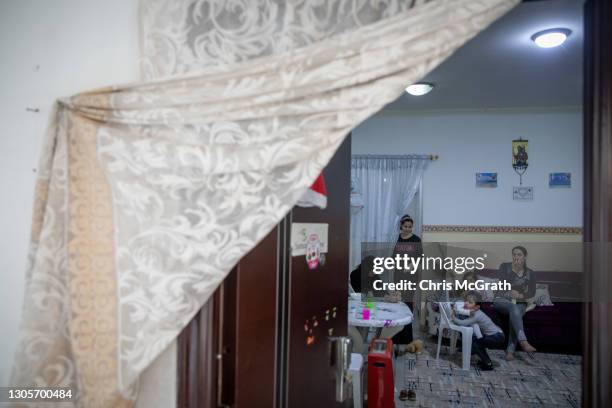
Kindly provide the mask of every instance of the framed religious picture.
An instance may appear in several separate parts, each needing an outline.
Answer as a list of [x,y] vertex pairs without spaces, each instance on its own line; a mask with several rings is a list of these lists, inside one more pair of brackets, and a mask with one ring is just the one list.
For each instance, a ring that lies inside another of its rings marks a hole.
[[522,138],[512,141],[512,166],[515,172],[519,175],[520,179],[520,185],[522,185],[522,176],[526,171],[528,167],[528,140],[524,140]]

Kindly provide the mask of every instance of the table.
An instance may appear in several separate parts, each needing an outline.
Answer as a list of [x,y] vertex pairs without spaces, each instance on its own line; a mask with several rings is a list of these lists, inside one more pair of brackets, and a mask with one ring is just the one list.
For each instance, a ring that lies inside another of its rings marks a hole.
[[412,323],[413,317],[411,310],[405,303],[401,302],[394,303],[384,302],[374,302],[374,312],[368,321],[362,318],[362,310],[367,304],[361,300],[350,299],[348,310],[349,335],[353,341],[353,348],[356,352],[364,354],[367,353],[367,333],[370,328],[376,328],[376,336],[379,337],[384,327],[396,327],[398,333],[406,325]]
[[378,328],[403,326],[412,323],[413,317],[411,310],[405,303],[401,302],[394,303],[375,301],[372,315],[370,319],[366,320],[363,319],[362,311],[366,306],[366,302],[349,299],[348,316],[348,321],[349,325],[363,327],[374,327]]

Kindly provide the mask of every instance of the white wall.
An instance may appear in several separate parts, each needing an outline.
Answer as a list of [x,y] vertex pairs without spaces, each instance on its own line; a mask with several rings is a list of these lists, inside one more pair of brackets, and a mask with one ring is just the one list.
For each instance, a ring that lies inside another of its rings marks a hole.
[[[582,226],[582,113],[578,109],[526,111],[512,110],[480,112],[430,112],[403,114],[398,112],[382,113],[366,121],[353,132],[352,144],[353,154],[438,154],[440,159],[431,163],[423,179],[423,223],[438,225],[562,226]],[[519,186],[519,179],[511,165],[511,141],[520,137],[529,140],[529,167],[523,178],[523,185],[534,186],[534,202],[517,202],[512,200],[512,186]],[[572,185],[571,189],[548,189],[549,172],[572,172]],[[498,172],[498,187],[493,189],[475,187],[475,172]]]
[[[134,81],[138,78],[138,53],[137,0],[52,0],[1,0],[0,5],[0,48],[2,59],[0,66],[0,120],[2,132],[0,136],[0,189],[3,198],[0,202],[0,305],[0,387],[7,383],[12,363],[12,357],[17,341],[20,313],[23,300],[24,276],[32,208],[35,173],[43,135],[51,106],[55,98],[110,84]],[[26,107],[41,109],[39,113],[26,112]]]

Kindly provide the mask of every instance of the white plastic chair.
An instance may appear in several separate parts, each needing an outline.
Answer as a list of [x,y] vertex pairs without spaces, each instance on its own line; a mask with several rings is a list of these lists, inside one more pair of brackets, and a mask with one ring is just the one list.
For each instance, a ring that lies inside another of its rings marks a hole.
[[351,353],[351,360],[348,373],[352,383],[353,391],[353,408],[363,408],[363,358],[361,354],[355,353]]
[[446,328],[450,330],[450,354],[454,354],[456,349],[457,337],[459,333],[461,333],[462,347],[462,370],[470,370],[471,348],[473,332],[473,327],[461,326],[455,324],[450,320],[450,316],[452,316],[451,307],[451,302],[438,302],[440,313],[440,320],[438,330],[438,344],[436,360],[440,360],[439,359],[443,330]]

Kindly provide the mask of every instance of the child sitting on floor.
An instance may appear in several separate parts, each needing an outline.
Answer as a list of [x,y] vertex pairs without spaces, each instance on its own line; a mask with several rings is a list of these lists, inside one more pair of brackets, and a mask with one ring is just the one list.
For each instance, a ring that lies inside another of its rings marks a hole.
[[488,371],[493,369],[493,364],[485,348],[493,346],[503,346],[505,338],[503,331],[483,312],[480,309],[482,301],[480,294],[474,292],[466,294],[464,308],[470,311],[470,316],[466,319],[458,319],[453,308],[452,317],[454,323],[461,326],[471,326],[475,324],[479,327],[481,334],[481,338],[474,333],[472,344],[472,354],[476,354],[480,359],[479,368],[484,371]]

